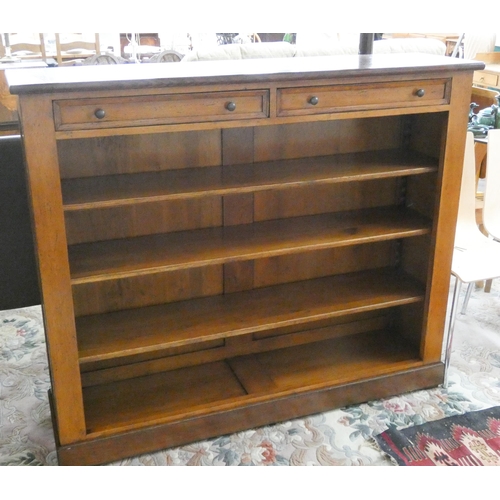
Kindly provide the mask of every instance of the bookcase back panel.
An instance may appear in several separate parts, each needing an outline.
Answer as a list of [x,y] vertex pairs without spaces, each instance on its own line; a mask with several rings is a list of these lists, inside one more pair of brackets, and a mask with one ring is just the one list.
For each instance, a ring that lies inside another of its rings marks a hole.
[[431,235],[427,234],[413,238],[402,240],[401,245],[401,265],[404,271],[423,283],[427,282],[427,275],[429,271],[429,263],[432,257],[431,255],[432,241]]
[[223,293],[223,266],[206,266],[191,269],[156,273],[126,278],[76,284],[72,286],[75,311],[76,316],[106,313],[112,311],[141,307],[219,294]]
[[65,218],[68,244],[72,245],[86,242],[108,240],[194,229],[220,226],[222,222],[222,202],[220,196],[213,196],[204,198],[172,200],[87,210],[65,212]]
[[423,301],[402,306],[394,309],[394,314],[392,318],[392,323],[394,330],[400,338],[403,338],[416,348],[416,350],[420,350],[420,346],[422,341],[422,335],[425,303]]
[[291,124],[256,128],[254,137],[255,161],[264,161],[348,153],[363,151],[393,149],[401,146],[402,117],[397,116],[384,117]]
[[394,205],[399,202],[399,183],[397,178],[389,179],[346,183],[318,186],[307,186],[295,189],[291,192],[287,191],[270,191],[255,193],[254,198],[254,220],[259,221],[332,212],[338,212]]
[[407,180],[405,189],[406,205],[407,206],[432,219],[435,213],[436,213],[438,198],[436,198],[437,192],[437,173],[430,173],[419,176],[409,177]]
[[440,157],[445,144],[448,121],[448,113],[439,112],[441,113],[417,114],[410,117],[411,123],[411,128],[410,149],[438,158]]
[[[229,265],[225,265],[224,278],[224,289],[226,293],[248,289],[270,286],[278,284],[311,279],[332,275],[347,273],[395,265],[396,259],[396,246],[394,241],[385,241],[376,243],[336,248],[310,252],[299,253],[255,260],[249,264],[245,262],[239,262]],[[241,277],[244,273],[246,278],[245,289]],[[234,279],[235,275],[241,279]]]
[[114,136],[79,139],[70,139],[59,141],[58,148],[61,178],[69,178],[157,171],[195,167],[214,166],[221,164],[221,130],[211,130],[137,135]]

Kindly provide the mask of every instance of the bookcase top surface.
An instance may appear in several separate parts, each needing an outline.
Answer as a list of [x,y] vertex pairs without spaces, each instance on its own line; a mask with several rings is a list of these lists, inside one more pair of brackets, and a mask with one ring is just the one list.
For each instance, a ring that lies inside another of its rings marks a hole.
[[476,71],[484,68],[484,63],[477,61],[470,61],[435,55],[405,53],[350,56],[325,56],[290,58],[277,58],[169,63],[103,65],[26,69],[20,70],[6,69],[6,76],[11,94],[51,93],[79,91],[119,90],[212,84],[240,84],[271,81],[290,81],[308,79],[401,75],[410,73],[421,74],[438,71]]

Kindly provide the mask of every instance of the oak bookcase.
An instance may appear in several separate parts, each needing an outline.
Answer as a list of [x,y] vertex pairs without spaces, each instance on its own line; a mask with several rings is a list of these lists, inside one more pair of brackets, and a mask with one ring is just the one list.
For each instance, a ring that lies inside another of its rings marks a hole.
[[442,347],[453,241],[472,76],[482,64],[439,56],[397,55],[56,68],[7,72],[11,91],[19,100],[52,386],[50,398],[60,464],[97,464],[342,406],[437,385],[443,381]]

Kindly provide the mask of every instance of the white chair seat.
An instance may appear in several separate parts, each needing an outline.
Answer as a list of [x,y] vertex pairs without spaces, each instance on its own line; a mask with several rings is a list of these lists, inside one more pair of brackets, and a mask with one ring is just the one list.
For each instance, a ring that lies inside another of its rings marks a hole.
[[470,245],[466,248],[460,247],[454,247],[452,266],[452,274],[460,279],[464,283],[487,280],[493,277],[500,277],[500,243],[484,238],[486,240],[480,244]]
[[[474,138],[472,132],[467,132],[459,206],[451,271],[456,280],[451,307],[445,355],[445,365],[444,388],[449,384],[447,380],[456,313],[461,287],[464,282],[469,284],[461,312],[465,313],[474,282],[485,281],[500,277],[500,243],[490,238],[481,232],[476,222],[476,184],[474,146]],[[487,175],[484,205],[486,209],[488,196],[497,198],[498,194],[491,195],[493,190],[498,191],[496,184],[489,182],[490,160],[494,159],[495,155],[489,156],[491,145],[495,151],[499,148],[500,135],[493,133],[488,139]],[[500,130],[490,130],[489,134],[493,132],[500,132]]]

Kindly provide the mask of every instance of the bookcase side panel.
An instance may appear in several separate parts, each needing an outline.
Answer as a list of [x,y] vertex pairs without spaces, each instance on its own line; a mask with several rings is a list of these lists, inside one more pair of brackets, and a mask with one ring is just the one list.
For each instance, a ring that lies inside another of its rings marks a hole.
[[442,344],[445,325],[454,237],[455,231],[463,163],[467,117],[469,107],[472,78],[471,73],[458,73],[453,76],[450,100],[450,108],[446,127],[443,131],[446,135],[441,144],[440,167],[437,180],[437,194],[435,200],[435,213],[427,281],[428,285],[421,350],[422,358],[426,361],[437,361],[441,360]]
[[44,323],[54,399],[53,408],[56,414],[59,441],[63,445],[82,439],[85,435],[85,427],[73,307],[60,184],[56,145],[53,129],[51,102],[49,98],[23,96],[20,100],[23,128],[25,155],[28,167],[27,176],[30,193],[34,234],[38,261],[40,286],[42,294]]

